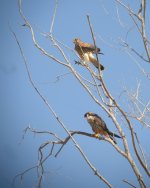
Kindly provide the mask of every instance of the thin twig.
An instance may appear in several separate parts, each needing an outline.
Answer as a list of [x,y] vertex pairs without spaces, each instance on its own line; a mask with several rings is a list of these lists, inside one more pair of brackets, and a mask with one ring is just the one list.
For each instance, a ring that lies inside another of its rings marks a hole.
[[124,179],[123,182],[128,184],[129,185],[134,188],[138,188],[132,184],[127,180]]
[[39,48],[40,52],[53,60],[58,63],[67,67],[69,67],[69,66],[68,64],[61,61],[52,55],[47,52],[46,51],[46,50],[41,47],[36,40],[35,36],[34,31],[29,22],[24,15],[21,8],[21,2],[23,1],[19,0],[18,1],[19,7],[19,11],[21,16],[25,23],[24,25],[28,27],[30,30],[32,38],[32,40],[34,44],[37,48],[38,50]]
[[144,61],[147,62],[149,62],[149,60],[147,59],[133,48],[126,42],[122,39],[121,38],[122,45],[129,50],[133,52],[135,53],[133,54],[135,54]]
[[[93,40],[95,49],[98,48],[96,46],[96,42],[94,34],[90,20],[90,16],[88,14],[87,16],[88,22],[90,29]],[[99,60],[98,53],[96,53],[96,57],[97,61],[99,63],[98,72],[99,70],[99,74],[101,77],[101,72]]]
[[118,17],[119,24],[122,25],[120,26],[124,28],[125,26],[125,25],[121,20],[119,13],[118,6],[116,5],[117,19]]
[[139,139],[137,135],[137,133],[135,133],[135,137],[137,141],[139,147],[143,158],[144,163],[146,167],[147,169],[148,167],[146,160],[145,155],[140,143]]
[[50,33],[51,35],[53,31],[53,27],[55,19],[57,9],[58,5],[58,0],[56,0],[55,8],[54,11],[52,20],[50,28]]

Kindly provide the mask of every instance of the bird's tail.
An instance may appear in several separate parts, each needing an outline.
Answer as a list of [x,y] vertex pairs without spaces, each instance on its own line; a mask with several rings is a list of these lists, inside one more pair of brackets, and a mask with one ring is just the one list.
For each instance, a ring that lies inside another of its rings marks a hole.
[[98,70],[100,68],[101,71],[104,70],[104,66],[101,64],[97,62],[96,64],[93,63]]
[[89,53],[89,61],[93,63],[92,64],[98,69],[100,68],[100,70],[104,70],[104,66],[98,62],[96,58],[94,57],[92,53]]
[[109,131],[109,135],[111,135],[113,137],[122,138],[120,136],[114,133]]
[[118,143],[116,142],[114,137],[121,138],[120,136],[114,133],[109,131],[108,133],[111,140],[114,140],[112,141],[116,144]]
[[104,70],[104,67],[101,63],[100,65],[100,69],[103,70]]
[[104,66],[98,62],[97,61],[94,57],[92,60],[91,58],[91,61],[96,68],[99,69],[100,67],[100,70],[104,70]]

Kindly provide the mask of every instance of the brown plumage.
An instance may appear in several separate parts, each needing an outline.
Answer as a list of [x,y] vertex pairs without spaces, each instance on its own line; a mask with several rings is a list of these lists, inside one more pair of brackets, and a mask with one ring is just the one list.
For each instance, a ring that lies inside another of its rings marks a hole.
[[87,120],[91,127],[93,131],[94,133],[95,131],[95,137],[99,137],[99,134],[103,135],[110,138],[112,141],[113,139],[113,141],[116,145],[116,142],[114,138],[114,137],[121,138],[121,137],[116,134],[111,132],[107,127],[105,122],[103,121],[101,117],[100,117],[96,114],[91,112],[87,112],[84,116]]
[[73,42],[75,45],[75,49],[79,55],[82,61],[86,62],[84,63],[90,62],[97,68],[101,67],[99,68],[102,70],[104,70],[104,66],[99,63],[95,57],[94,54],[103,54],[100,52],[100,48],[98,48],[89,43],[82,42],[80,39],[77,38],[73,40]]

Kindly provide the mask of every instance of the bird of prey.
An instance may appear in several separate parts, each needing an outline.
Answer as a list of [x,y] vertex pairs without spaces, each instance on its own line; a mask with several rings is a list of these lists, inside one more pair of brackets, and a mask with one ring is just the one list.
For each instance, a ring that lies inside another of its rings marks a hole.
[[84,117],[86,118],[91,127],[93,131],[94,132],[95,132],[94,136],[97,138],[99,138],[99,134],[106,136],[106,137],[111,139],[116,145],[116,142],[114,138],[114,137],[121,138],[121,137],[116,134],[111,132],[107,127],[105,122],[103,121],[101,117],[100,118],[97,114],[90,112],[86,112],[88,113],[85,113]]
[[89,43],[82,42],[80,39],[76,38],[73,41],[73,42],[75,45],[75,49],[79,55],[81,59],[85,64],[89,62],[91,62],[95,67],[99,69],[100,67],[100,70],[104,70],[104,66],[99,63],[95,57],[94,54],[104,54],[100,52],[100,48],[98,48]]

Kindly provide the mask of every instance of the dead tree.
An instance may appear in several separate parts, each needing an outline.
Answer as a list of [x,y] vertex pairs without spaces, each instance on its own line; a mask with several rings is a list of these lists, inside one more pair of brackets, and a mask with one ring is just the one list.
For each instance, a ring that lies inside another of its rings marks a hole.
[[[61,60],[56,56],[46,51],[38,42],[35,35],[34,30],[28,19],[26,17],[22,10],[22,5],[21,0],[18,1],[20,14],[24,23],[23,26],[30,31],[32,41],[36,48],[45,56],[53,60],[53,62],[65,67],[68,72],[74,76],[79,83],[89,95],[92,99],[108,116],[112,121],[122,139],[122,146],[120,147],[107,137],[99,137],[99,141],[105,141],[112,145],[116,151],[120,154],[120,157],[124,157],[131,167],[136,177],[139,187],[143,188],[147,187],[144,177],[146,175],[150,178],[150,171],[147,158],[144,153],[144,146],[141,145],[139,137],[135,130],[135,121],[149,131],[150,126],[149,122],[150,106],[150,102],[145,103],[139,96],[140,88],[140,83],[139,81],[135,91],[130,91],[126,86],[122,88],[128,108],[123,107],[111,93],[107,86],[103,77],[105,70],[102,74],[100,68],[96,73],[90,65],[81,66],[82,69],[86,69],[91,79],[85,77],[74,68],[74,62],[72,62],[68,59],[63,47],[78,57],[77,53],[72,49],[59,41],[53,36],[53,28],[58,4],[57,0],[49,33],[42,33],[43,37],[47,38],[61,55],[64,60]],[[25,56],[19,40],[14,31],[12,31],[14,37],[17,43],[24,62],[30,83],[44,103],[50,112],[56,119],[61,128],[65,130],[67,136],[63,139],[61,135],[57,135],[53,132],[44,130],[39,131],[29,126],[25,129],[25,133],[28,131],[38,134],[47,134],[53,136],[53,139],[47,141],[41,144],[38,149],[39,159],[38,164],[15,176],[23,178],[24,174],[33,169],[38,168],[38,187],[42,187],[42,179],[44,175],[44,164],[46,160],[50,160],[50,157],[54,156],[57,157],[69,140],[72,141],[75,147],[83,158],[85,162],[98,178],[107,186],[111,188],[113,186],[110,181],[107,180],[96,166],[94,166],[79,144],[74,137],[75,135],[82,136],[87,136],[94,140],[93,134],[77,130],[70,131],[60,118],[53,108],[36,85],[33,79]],[[133,22],[134,27],[139,35],[143,44],[142,53],[133,47],[127,39],[129,32],[128,30],[125,38],[119,38],[118,43],[121,47],[121,48],[137,65],[144,77],[149,80],[150,78],[149,74],[144,69],[142,65],[136,58],[140,59],[142,63],[150,63],[149,42],[147,30],[147,23],[146,18],[147,4],[146,0],[141,0],[138,12],[134,10],[128,5],[119,0],[113,0],[116,5],[116,17],[121,26],[122,22],[119,11],[121,6],[127,13]],[[87,14],[87,21],[92,40],[95,47],[97,46],[97,42],[90,16]],[[132,187],[136,187],[128,180],[125,179],[122,181]],[[45,151],[50,144],[51,148],[47,156],[44,155],[44,149]],[[130,138],[133,149],[133,154],[131,151],[129,144],[129,140]],[[54,153],[54,149],[56,145],[60,146],[57,152]],[[125,133],[126,128],[131,134],[127,136]],[[57,77],[57,80],[66,75],[62,74]],[[134,161],[133,155],[136,156],[138,163]],[[99,61],[98,55],[96,54],[97,61]],[[104,38],[104,42],[106,42]]]

